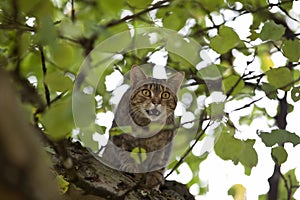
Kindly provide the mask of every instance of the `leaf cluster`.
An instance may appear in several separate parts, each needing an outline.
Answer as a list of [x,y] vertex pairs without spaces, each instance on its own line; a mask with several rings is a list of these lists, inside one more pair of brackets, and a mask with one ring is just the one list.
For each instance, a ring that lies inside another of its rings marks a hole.
[[[207,151],[200,156],[193,152],[195,145],[189,145],[189,141],[203,142],[209,134],[203,131],[206,124],[214,121],[217,127],[212,128],[214,140],[214,152],[224,160],[230,160],[235,164],[243,164],[247,175],[251,175],[251,169],[259,164],[258,153],[254,147],[257,142],[263,142],[267,148],[272,148],[270,156],[276,166],[285,163],[289,154],[284,147],[286,143],[291,143],[295,146],[299,144],[299,135],[286,130],[287,116],[294,111],[295,104],[300,98],[299,83],[300,79],[299,54],[300,46],[299,33],[295,27],[299,27],[299,17],[291,15],[295,1],[286,0],[273,3],[263,0],[242,0],[238,2],[230,0],[178,0],[174,1],[124,0],[117,1],[101,0],[59,0],[55,1],[45,0],[5,0],[0,2],[0,67],[9,71],[18,91],[20,101],[28,120],[54,141],[67,138],[79,140],[94,150],[99,149],[100,143],[94,139],[103,136],[110,125],[97,123],[97,116],[113,110],[111,101],[115,91],[108,91],[106,83],[108,76],[118,72],[126,79],[126,74],[133,64],[145,64],[156,65],[150,61],[157,53],[166,52],[163,65],[179,71],[185,71],[186,79],[178,98],[183,107],[183,114],[179,117],[177,143],[174,154],[182,156],[178,163],[171,166],[174,172],[180,163],[186,162],[194,172],[194,176],[188,185],[199,185],[199,165],[208,158]],[[140,34],[137,30],[145,27],[170,29],[178,34],[178,38],[172,39],[169,43],[153,34],[146,33]],[[269,130],[263,130],[259,127],[248,137],[238,137],[239,127],[250,126],[256,121],[261,119]],[[295,178],[288,179],[289,175],[282,175],[282,188],[286,190],[289,200],[298,182]],[[238,27],[233,23],[238,23],[246,16],[251,18],[249,27],[240,27],[246,30],[247,34],[241,34]],[[273,102],[277,102],[274,115],[259,102]],[[74,102],[73,98],[80,100],[81,105],[75,114],[72,106]],[[73,97],[73,88],[82,88],[84,92]],[[105,49],[97,49],[104,42]],[[278,55],[281,59],[278,65],[276,59]],[[193,135],[183,134],[192,131]],[[182,154],[186,150],[190,155]],[[119,37],[111,37],[120,34]]]

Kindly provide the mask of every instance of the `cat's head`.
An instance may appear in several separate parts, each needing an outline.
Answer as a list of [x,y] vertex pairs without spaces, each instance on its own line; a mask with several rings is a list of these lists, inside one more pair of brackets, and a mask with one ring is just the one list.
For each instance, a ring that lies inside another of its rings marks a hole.
[[165,123],[169,117],[173,118],[173,114],[177,104],[177,93],[184,78],[184,73],[178,72],[173,75],[167,79],[156,79],[148,76],[142,71],[140,67],[135,66],[131,69],[130,76],[131,91],[130,102],[130,114],[135,123],[140,126],[147,126],[152,122]]

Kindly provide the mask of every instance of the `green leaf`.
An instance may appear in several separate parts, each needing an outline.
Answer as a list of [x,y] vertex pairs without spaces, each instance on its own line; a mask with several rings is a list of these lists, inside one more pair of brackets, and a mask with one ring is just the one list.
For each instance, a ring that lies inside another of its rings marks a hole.
[[209,105],[207,109],[207,113],[210,117],[212,119],[222,119],[224,115],[224,109],[225,103],[223,102],[213,102],[210,104]]
[[259,35],[256,31],[255,29],[251,28],[250,31],[251,35],[248,37],[253,41],[255,41],[259,36]]
[[257,153],[253,147],[255,140],[247,140],[243,141],[235,138],[234,135],[234,130],[235,129],[224,126],[222,131],[219,136],[216,140],[214,148],[216,154],[221,158],[225,160],[232,160],[234,164],[238,164],[239,162],[244,165],[246,174],[249,175],[251,172],[252,167],[256,166],[258,161]]
[[96,118],[95,107],[95,100],[93,96],[94,95],[90,95],[79,92],[77,92],[73,94],[73,113],[76,126],[81,128],[88,127],[93,123],[94,123]]
[[246,188],[241,184],[236,184],[232,186],[228,191],[228,195],[230,195],[236,200],[241,200],[247,198],[245,197],[246,193]]
[[100,134],[101,134],[101,135],[105,133],[106,127],[104,126],[100,126],[96,124],[94,124],[95,131]]
[[140,164],[144,161],[146,160],[147,156],[147,151],[143,148],[138,147],[134,148],[130,154],[130,156],[134,159],[136,163]]
[[245,86],[244,82],[241,78],[240,76],[236,75],[230,75],[222,81],[222,87],[225,94],[229,94],[233,96],[234,95],[238,94],[244,87]]
[[267,78],[270,84],[276,88],[277,89],[281,89],[285,91],[288,91],[291,87],[291,85],[288,85],[292,83],[294,79],[293,74],[290,69],[289,69],[286,67],[278,67],[280,68],[275,68],[270,70],[266,72]]
[[258,200],[267,200],[268,198],[267,194],[261,194],[263,195],[259,195]]
[[175,14],[171,14],[171,15],[166,16],[168,17],[163,18],[163,21],[164,27],[174,30],[178,30],[183,27],[184,24],[179,16]]
[[266,146],[271,147],[276,144],[280,145],[284,143],[290,142],[291,143],[295,146],[300,143],[300,137],[294,133],[289,132],[289,131],[278,129],[274,130],[273,129],[270,133],[268,132],[261,132],[259,135]]
[[197,74],[201,79],[208,80],[217,80],[221,78],[223,73],[226,69],[222,68],[222,66],[218,66],[213,64],[213,65],[208,66],[199,70],[197,73]]
[[277,92],[276,88],[272,85],[267,83],[263,83],[261,87],[263,91],[264,91],[268,98],[276,100],[277,98]]
[[28,51],[29,51],[29,47],[31,42],[31,34],[27,33],[25,33],[21,35],[20,40],[21,40],[20,47],[20,53],[23,57],[24,54],[25,56]]
[[47,109],[41,117],[41,122],[43,125],[45,129],[45,131],[49,136],[55,140],[59,140],[64,138],[68,136],[71,132],[74,126],[72,111],[72,105],[70,96],[68,96],[54,103],[49,107]]
[[73,47],[67,43],[59,43],[61,44],[56,44],[51,50],[51,54],[53,58],[53,59],[58,66],[64,68],[68,68],[73,65],[74,60],[75,58],[73,50]]
[[[91,56],[95,56],[95,58],[97,62],[101,61],[101,59],[107,59],[107,55],[110,53],[116,54],[114,53],[119,52],[125,51],[123,50],[127,48],[129,49],[132,44],[132,38],[129,31],[122,31],[121,33],[117,34],[114,35],[101,42],[100,45],[96,46],[91,53]],[[99,55],[100,53],[100,57]]]
[[133,7],[136,8],[147,8],[152,2],[152,0],[127,0],[128,4]]
[[261,61],[261,68],[263,71],[264,72],[265,72],[274,67],[274,63],[272,59],[271,60],[271,55],[269,53],[263,52],[264,53],[260,53],[259,56],[259,57]]
[[208,11],[214,11],[218,8],[222,6],[224,6],[224,1],[222,0],[197,0],[197,1],[201,3],[201,6],[203,6],[205,11],[207,10]]
[[95,128],[94,124],[92,124],[88,127],[80,128],[79,136],[78,134],[80,140],[85,147],[87,147],[94,152],[98,151],[99,149],[99,142],[94,139],[94,135],[98,133],[95,132]]
[[[39,0],[39,1],[37,5],[32,5],[32,6],[36,6],[30,9],[31,14],[39,19],[39,20],[44,19],[51,19],[52,17],[53,11],[54,9],[52,1],[48,0]],[[39,9],[35,9],[38,4],[38,6]],[[26,2],[27,4],[31,4],[27,1]],[[35,0],[30,0],[33,1],[35,2]],[[53,24],[52,25],[53,27]]]
[[293,6],[293,1],[289,2],[286,2],[280,5],[280,9],[281,8],[285,10],[286,10],[288,13],[290,9],[291,10]]
[[281,25],[276,24],[274,21],[268,21],[270,22],[266,22],[263,27],[260,34],[260,38],[265,41],[266,40],[273,40],[275,41],[281,39],[285,31],[285,28]]
[[132,132],[132,127],[130,126],[118,126],[114,127],[109,130],[109,134],[112,136],[115,136],[120,135],[125,133],[129,133]]
[[231,28],[226,26],[221,26],[219,29],[219,34],[211,39],[210,43],[210,47],[214,50],[220,54],[223,54],[227,52],[231,49],[235,47],[241,42],[239,37],[235,31]]
[[178,71],[179,70],[183,69],[183,66],[189,66],[190,68],[191,64],[192,63],[190,63],[182,57],[177,55],[178,54],[172,53],[169,52],[168,55],[168,61],[170,60],[173,62],[170,62],[170,65],[171,67],[176,69],[176,67]]
[[261,108],[257,106],[254,104],[252,112],[248,115],[244,116],[241,116],[239,122],[241,124],[245,124],[249,126],[253,121],[255,119],[263,117],[267,117],[269,119],[271,118],[268,114],[266,110],[266,108]]
[[26,1],[18,1],[18,5],[20,10],[25,13],[27,13],[32,9],[39,3],[40,3],[40,0],[30,0]]
[[176,30],[180,30],[186,23],[186,21],[188,17],[185,10],[184,9],[175,7],[171,12],[166,13],[162,20],[163,22],[164,27],[169,29]]
[[97,0],[99,4],[100,4],[103,11],[105,11],[105,13],[113,14],[117,14],[121,12],[121,11],[125,6],[125,1],[117,0],[118,1],[104,0]]
[[291,90],[291,97],[294,102],[296,102],[300,100],[300,86],[296,87],[292,87],[294,88]]
[[165,39],[166,43],[165,49],[170,52],[168,52],[168,62],[172,63],[175,65],[173,67],[178,70],[183,70],[196,65],[197,64],[201,61],[201,58],[199,57],[199,53],[201,49],[201,46],[197,44],[194,40],[186,40],[180,35],[172,31],[166,31],[168,35],[164,36],[164,41]]
[[272,152],[271,153],[272,157],[275,162],[275,163],[279,164],[283,164],[287,159],[288,155],[286,151],[283,147],[279,146],[272,148]]
[[299,60],[300,56],[299,52],[300,50],[300,41],[296,39],[297,40],[289,40],[285,41],[283,46],[282,49],[284,54],[289,60],[293,62],[297,62]]
[[[295,169],[292,169],[283,175],[287,181],[288,182],[288,186],[298,186],[299,184],[299,182],[296,177],[295,173]],[[280,178],[278,195],[278,199],[287,199],[288,194],[287,193],[287,188],[286,184],[282,178]],[[294,194],[298,188],[299,187],[294,187],[289,191],[291,196],[292,197],[294,196]],[[294,198],[290,198],[293,199],[295,199]]]
[[57,38],[57,34],[55,28],[54,29],[52,18],[48,17],[42,17],[44,18],[40,19],[39,28],[34,36],[35,38],[35,42],[39,44],[44,46],[49,45],[54,45]]
[[67,77],[62,75],[62,74],[54,72],[50,73],[47,73],[46,77],[45,78],[45,83],[49,86],[50,90],[61,92],[63,92],[72,88],[73,84],[70,78]]
[[70,183],[66,181],[62,175],[58,175],[57,177],[56,175],[56,181],[59,188],[59,191],[62,193],[60,194],[64,194],[68,191]]
[[67,36],[71,38],[77,38],[81,37],[84,33],[85,32],[84,27],[84,25],[82,21],[77,21],[73,23],[70,18],[66,18],[68,19],[63,19],[59,25],[59,30],[61,34],[62,35]]

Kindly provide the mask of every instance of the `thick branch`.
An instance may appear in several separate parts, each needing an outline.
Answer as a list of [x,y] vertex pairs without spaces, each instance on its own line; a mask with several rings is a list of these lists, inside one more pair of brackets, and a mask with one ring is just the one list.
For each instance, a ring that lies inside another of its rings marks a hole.
[[194,199],[192,195],[188,191],[185,185],[174,182],[165,182],[167,183],[160,187],[161,193],[141,187],[139,184],[139,180],[135,180],[132,175],[116,170],[110,168],[103,164],[93,156],[88,150],[84,148],[78,143],[73,143],[69,141],[64,141],[58,145],[63,145],[64,149],[66,150],[70,160],[72,160],[72,165],[67,168],[64,162],[60,159],[60,155],[56,154],[51,155],[56,170],[60,174],[64,175],[67,180],[83,190],[84,195],[92,195],[106,199],[115,199],[113,200],[122,199],[134,200],[151,199],[157,199],[166,200],[167,195],[171,199]]

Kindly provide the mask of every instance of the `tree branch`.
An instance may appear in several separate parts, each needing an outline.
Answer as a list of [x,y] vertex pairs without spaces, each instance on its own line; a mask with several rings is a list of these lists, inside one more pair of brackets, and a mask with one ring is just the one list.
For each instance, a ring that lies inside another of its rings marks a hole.
[[46,102],[49,107],[50,105],[50,92],[48,87],[45,81],[45,78],[47,74],[47,70],[46,65],[45,57],[44,53],[43,48],[41,45],[39,48],[40,53],[41,61],[42,68],[44,81],[43,82],[45,93]]
[[[275,163],[275,165],[274,170],[272,175],[268,180],[270,188],[268,192],[268,199],[271,200],[277,200],[278,198],[278,192],[279,182],[281,174],[281,165],[280,165],[277,163]],[[286,129],[287,122],[286,120],[288,112],[287,93],[286,91],[285,94],[283,98],[281,99],[279,99],[279,111],[276,117],[275,117],[278,128],[284,130]],[[283,146],[283,144],[280,144],[280,146]]]
[[[167,181],[160,189],[161,193],[149,189],[143,188],[138,184],[139,180],[134,179],[131,175],[108,167],[95,158],[89,151],[81,146],[80,143],[73,143],[70,141],[66,140],[57,145],[62,146],[66,151],[66,153],[71,161],[72,165],[71,164],[67,170],[59,154],[52,154],[52,161],[57,172],[65,177],[67,181],[71,182],[77,186],[83,190],[82,197],[89,195],[93,195],[94,198],[101,197],[106,200],[111,199],[115,200],[122,199],[138,200],[149,199],[158,199],[167,200],[167,196],[171,199],[195,199],[188,191],[185,185],[174,182]],[[64,195],[68,197],[68,194]]]
[[213,122],[211,121],[209,121],[207,125],[206,125],[204,129],[201,129],[201,130],[196,137],[194,142],[190,147],[190,148],[185,151],[183,155],[180,159],[175,165],[169,173],[164,177],[165,179],[171,175],[183,162],[188,155],[193,149],[200,139],[205,133],[207,129],[208,129],[210,125],[211,126]]
[[169,6],[171,4],[167,4],[169,3],[169,0],[162,0],[164,1],[160,1],[154,4],[150,7],[141,11],[136,13],[137,14],[129,15],[128,15],[118,20],[113,20],[105,25],[103,26],[106,27],[106,28],[114,26],[127,21],[127,20],[131,20],[151,11],[157,9]]
[[71,0],[71,20],[74,24],[76,19],[75,14],[75,5],[74,7],[75,2],[74,1],[76,0]]

